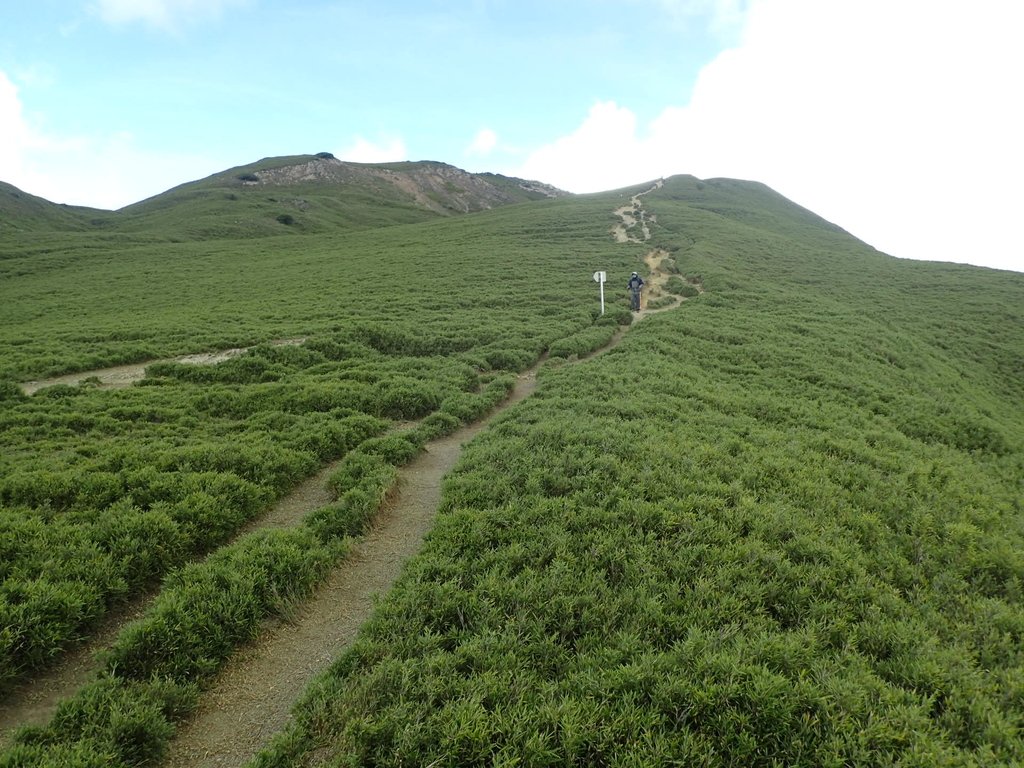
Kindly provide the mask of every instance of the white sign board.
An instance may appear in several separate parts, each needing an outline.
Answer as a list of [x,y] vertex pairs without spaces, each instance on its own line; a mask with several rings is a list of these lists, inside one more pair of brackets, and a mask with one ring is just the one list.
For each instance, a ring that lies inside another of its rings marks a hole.
[[602,283],[606,282],[606,271],[598,271],[593,274],[593,280],[596,282]]

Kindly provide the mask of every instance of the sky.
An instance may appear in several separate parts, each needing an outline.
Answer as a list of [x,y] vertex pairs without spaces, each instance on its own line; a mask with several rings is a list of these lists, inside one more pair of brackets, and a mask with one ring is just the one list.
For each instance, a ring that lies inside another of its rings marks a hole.
[[54,202],[116,209],[189,181],[267,157],[324,152],[358,162],[437,159],[474,172],[489,171],[547,182],[570,192],[605,191],[677,174],[758,180],[880,250],[904,258],[959,262],[1024,272],[1024,98],[1024,3],[1014,0],[37,0],[5,3],[0,11],[0,180]]

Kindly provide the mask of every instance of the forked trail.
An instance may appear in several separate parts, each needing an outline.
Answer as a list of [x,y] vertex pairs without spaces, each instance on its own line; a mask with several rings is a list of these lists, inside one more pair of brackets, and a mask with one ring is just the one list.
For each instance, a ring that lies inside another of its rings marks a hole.
[[[51,666],[38,671],[15,685],[0,702],[0,747],[17,727],[28,725],[43,725],[49,721],[61,701],[95,678],[99,670],[97,654],[111,646],[123,628],[132,621],[141,618],[157,595],[156,590],[150,590],[132,600],[103,619],[87,641],[70,648]],[[328,488],[328,478],[340,467],[341,459],[324,466],[315,474],[303,481],[265,513],[244,525],[233,537],[232,541],[256,530],[289,527],[297,524],[312,511],[333,501]]]
[[[203,696],[198,709],[178,729],[165,763],[170,766],[241,766],[250,759],[288,722],[292,705],[314,676],[325,669],[352,641],[372,611],[375,597],[388,591],[397,578],[406,560],[418,551],[433,522],[439,504],[443,477],[456,464],[463,446],[488,424],[483,420],[429,443],[420,455],[399,471],[396,487],[367,534],[308,600],[299,605],[287,621],[272,622],[254,643],[236,653]],[[108,621],[105,630],[90,643],[70,653],[60,666],[37,676],[0,705],[0,736],[17,725],[46,723],[60,701],[95,676],[94,652],[108,646],[124,623],[138,616],[152,598],[152,594]],[[336,468],[336,462],[305,481],[262,518],[250,524],[242,533],[261,527],[283,527],[298,524],[304,516],[330,501],[326,479]],[[657,299],[669,275],[659,265],[668,254],[654,249],[644,257],[649,270],[646,294]],[[510,395],[492,416],[534,392],[538,365],[519,376]],[[652,220],[640,207],[638,194],[629,207],[635,222]],[[676,307],[683,299],[655,309],[644,308],[634,316],[635,320]],[[629,328],[620,328],[609,344],[589,357],[605,352],[617,345]],[[650,237],[645,224],[644,238]]]
[[[442,479],[456,462],[464,444],[481,431],[487,422],[478,422],[429,443],[425,451],[400,470],[396,490],[377,517],[370,532],[356,544],[355,549],[288,621],[271,626],[256,642],[236,654],[206,693],[192,719],[183,724],[171,745],[167,766],[240,766],[250,759],[287,723],[292,705],[314,676],[326,668],[352,640],[373,609],[374,596],[385,593],[396,580],[406,560],[417,552],[432,523],[440,501]],[[536,369],[519,376],[511,394],[499,410],[527,397],[536,387]]]
[[[350,644],[373,610],[374,598],[387,592],[397,579],[406,560],[417,553],[433,523],[441,496],[442,480],[458,460],[463,446],[486,426],[487,420],[464,427],[447,437],[430,442],[423,453],[399,471],[397,489],[378,516],[371,531],[288,622],[279,622],[267,629],[256,642],[235,655],[214,682],[191,719],[182,725],[172,742],[165,765],[175,768],[190,766],[243,766],[289,721],[292,705],[314,676],[323,671]],[[510,396],[491,416],[528,396],[536,387],[536,366],[519,377]],[[679,306],[681,298],[666,307],[638,312],[636,319]],[[628,329],[623,328],[596,355],[615,347]],[[650,283],[659,286],[669,277],[652,268]],[[651,262],[659,265],[663,254],[652,251]]]
[[[205,694],[194,716],[181,726],[171,745],[166,765],[176,768],[190,766],[241,766],[251,759],[289,720],[292,705],[314,676],[323,671],[352,641],[373,610],[375,596],[386,593],[398,577],[406,560],[418,552],[439,508],[443,478],[457,462],[463,446],[488,424],[483,420],[429,443],[423,453],[399,471],[396,491],[379,514],[370,532],[356,546],[353,552],[299,608],[289,622],[272,625],[256,642],[235,655]],[[536,388],[536,367],[519,376],[510,396],[491,416],[528,396]],[[599,353],[612,348],[625,334],[620,332]],[[644,310],[641,317],[663,310]]]
[[[314,676],[326,670],[356,635],[373,610],[375,596],[386,593],[398,577],[404,562],[418,552],[438,510],[442,477],[455,466],[464,445],[487,424],[479,422],[428,444],[426,451],[399,472],[396,493],[378,516],[370,533],[309,600],[304,602],[290,622],[273,625],[253,644],[233,657],[204,697],[197,714],[178,729],[165,765],[177,768],[188,766],[241,766],[253,758],[275,733],[287,726],[294,701]],[[537,386],[536,369],[521,375],[500,411],[528,395]],[[637,318],[676,307],[679,301],[661,309],[643,309]],[[625,335],[624,329],[597,353],[610,349]]]

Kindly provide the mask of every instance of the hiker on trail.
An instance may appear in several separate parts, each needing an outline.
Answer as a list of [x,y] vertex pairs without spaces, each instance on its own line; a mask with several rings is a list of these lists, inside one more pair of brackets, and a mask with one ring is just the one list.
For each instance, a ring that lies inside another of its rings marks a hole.
[[641,290],[644,284],[644,280],[634,270],[627,284],[627,288],[631,291],[631,307],[633,311],[640,311],[640,300]]

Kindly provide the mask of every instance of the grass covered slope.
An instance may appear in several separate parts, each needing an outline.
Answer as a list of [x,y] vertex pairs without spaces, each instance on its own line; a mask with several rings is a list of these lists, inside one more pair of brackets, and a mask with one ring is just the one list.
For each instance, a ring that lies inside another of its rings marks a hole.
[[[678,177],[641,199],[656,220],[652,241],[707,290],[677,310],[643,320],[614,351],[575,367],[549,366],[538,391],[473,444],[448,484],[438,529],[352,651],[308,695],[296,723],[263,762],[358,764],[649,764],[669,761],[713,765],[987,765],[1023,762],[1022,478],[1024,474],[1024,278],[988,270],[898,261],[875,252],[760,184]],[[428,437],[482,412],[506,390],[510,371],[608,334],[595,323],[595,268],[609,271],[611,304],[648,247],[612,242],[613,210],[647,186],[622,193],[511,205],[466,216],[371,228],[293,226],[279,236],[178,242],[173,225],[39,231],[0,242],[0,681],[47,663],[107,610],[162,577],[165,588],[145,620],[121,634],[97,680],[64,705],[49,726],[24,733],[0,765],[137,765],[154,763],[199,690],[233,649],[319,578],[375,509],[399,460]],[[251,344],[251,352],[212,368],[159,363],[146,384],[122,390],[56,387],[25,397],[14,382],[51,373]],[[326,459],[346,456],[337,500],[297,527],[216,547]],[[421,417],[413,440],[370,436]],[[217,552],[195,568],[181,567],[194,553]],[[301,347],[259,343],[304,337]]]
[[1024,316],[1024,277],[974,268],[897,261],[876,253],[755,184],[676,178],[643,200],[657,218],[656,243],[672,252],[685,274],[701,274],[707,292],[676,311],[645,320],[613,351],[583,365],[548,370],[536,395],[507,412],[469,448],[446,488],[442,513],[428,543],[349,652],[306,694],[293,727],[263,756],[261,765],[426,765],[991,766],[1024,763]]
[[[604,219],[614,203],[598,198],[541,203],[355,235],[160,245],[124,242],[112,253],[67,236],[63,249],[8,256],[3,291],[0,347],[7,377],[0,390],[0,687],[21,673],[45,666],[109,610],[198,554],[210,551],[327,460],[338,458],[395,422],[440,415],[456,423],[502,370],[521,370],[557,340],[591,327],[598,302],[590,278],[595,261],[625,273],[635,255],[609,242]],[[248,353],[213,367],[155,363],[144,385],[118,390],[56,386],[25,397],[11,378],[269,340],[283,336],[307,337],[300,347],[259,344]]]
[[0,180],[0,243],[12,237],[20,237],[32,232],[59,230],[72,231],[89,229],[100,222],[105,222],[112,214],[107,211],[53,203],[25,192]]
[[545,345],[536,341],[563,318],[588,322],[596,291],[589,278],[597,265],[628,267],[631,252],[606,241],[613,201],[568,199],[507,206],[466,216],[352,232],[245,240],[227,239],[190,243],[154,241],[155,234],[47,235],[45,242],[25,239],[2,249],[0,276],[0,377],[20,380],[193,352],[246,346],[263,341],[333,332],[367,320],[447,336],[480,327],[492,348],[523,348],[523,325],[540,324],[526,333],[526,345],[534,354]]
[[114,211],[55,204],[0,181],[0,246],[30,233],[125,232],[180,241],[261,237],[331,232],[341,229],[370,229],[489,209],[508,204],[562,197],[569,194],[543,183],[490,173],[474,174],[441,162],[354,163],[338,160],[328,153],[273,157],[216,173]]

